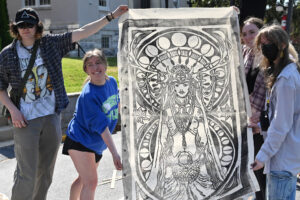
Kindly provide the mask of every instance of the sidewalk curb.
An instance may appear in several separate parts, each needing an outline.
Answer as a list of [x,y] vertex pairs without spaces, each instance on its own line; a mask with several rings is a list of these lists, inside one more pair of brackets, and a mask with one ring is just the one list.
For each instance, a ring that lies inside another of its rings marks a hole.
[[[10,146],[14,144],[14,140],[10,140],[6,141],[0,142],[0,148]],[[1,195],[1,192],[0,194]],[[0,196],[0,197],[1,197],[2,196]],[[1,199],[0,198],[0,200],[1,200]]]

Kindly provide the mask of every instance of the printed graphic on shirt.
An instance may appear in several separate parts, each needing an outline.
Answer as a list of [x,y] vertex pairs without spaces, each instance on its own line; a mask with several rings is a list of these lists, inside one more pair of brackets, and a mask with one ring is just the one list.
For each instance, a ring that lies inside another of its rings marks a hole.
[[[22,96],[20,102],[20,110],[23,114],[26,119],[29,120],[48,115],[55,113],[55,93],[51,84],[50,77],[48,71],[40,54],[40,49],[38,49],[34,65],[28,77],[24,87]],[[29,62],[31,55],[28,50],[27,50],[21,45],[19,41],[17,43],[17,51],[19,59],[19,63],[22,79],[26,72]],[[30,49],[31,47],[27,47]]]
[[114,120],[118,119],[118,106],[116,109],[110,110],[118,104],[118,95],[113,95],[109,97],[103,104],[102,109],[103,111],[110,120]]
[[[51,95],[51,93],[53,89],[50,81],[50,77],[48,76],[48,72],[45,66],[42,64],[38,66],[37,66],[35,62],[35,65],[32,70],[32,71],[29,76],[23,91],[23,95],[22,98],[23,98],[25,102],[29,103],[34,101],[40,98]],[[20,61],[20,65],[22,70],[21,74],[23,78],[25,74],[27,66],[28,66],[29,58],[21,58]]]

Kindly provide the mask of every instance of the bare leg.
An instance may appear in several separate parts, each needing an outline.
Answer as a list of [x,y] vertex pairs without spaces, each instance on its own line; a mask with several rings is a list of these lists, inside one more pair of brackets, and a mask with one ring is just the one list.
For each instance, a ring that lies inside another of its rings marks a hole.
[[69,200],[79,200],[80,195],[82,188],[83,184],[82,186],[82,183],[80,179],[80,176],[78,176],[78,178],[72,183],[70,192],[70,196]]
[[69,150],[69,155],[70,155],[72,159],[76,169],[79,175],[79,177],[73,182],[70,193],[70,200],[78,200],[80,196],[80,200],[94,200],[95,191],[97,186],[98,177],[97,176],[97,168],[99,163],[95,163],[95,156],[93,153],[87,152],[83,152],[75,150]]

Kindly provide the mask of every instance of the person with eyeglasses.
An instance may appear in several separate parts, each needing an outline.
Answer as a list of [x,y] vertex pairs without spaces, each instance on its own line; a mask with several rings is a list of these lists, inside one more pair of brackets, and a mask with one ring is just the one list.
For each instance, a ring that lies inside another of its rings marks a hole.
[[[14,143],[14,148],[17,164],[14,176],[14,182],[12,190],[11,200],[45,200],[52,180],[53,172],[62,134],[60,116],[61,111],[67,107],[69,101],[65,90],[62,71],[62,57],[70,51],[75,49],[75,42],[88,37],[96,33],[100,30],[112,20],[127,12],[128,6],[122,5],[108,15],[86,25],[73,31],[60,34],[43,34],[44,28],[37,12],[31,8],[23,8],[17,11],[14,22],[10,23],[10,33],[15,40],[0,52],[0,101],[9,110],[13,127]],[[30,78],[26,81],[36,80],[35,85],[38,85],[39,79],[47,80],[47,87],[48,91],[47,95],[41,96],[40,88],[36,87],[33,91],[28,91],[24,88],[20,99],[19,106],[14,105],[8,95],[7,90],[9,84],[14,91],[19,87],[28,65],[33,49],[34,44],[38,44],[36,56],[31,74],[34,78]],[[37,76],[37,72],[40,67],[44,68],[46,77]],[[26,98],[26,92],[32,92],[35,96],[33,101]]]
[[300,171],[300,155],[299,153],[300,139],[300,65],[298,61],[298,55],[292,44],[289,43],[289,35],[279,26],[273,25],[261,29],[257,36],[255,46],[264,56],[261,66],[265,72],[268,93],[268,118],[269,123],[261,123],[261,128],[267,130],[265,140],[256,157],[255,162],[251,165],[254,171],[264,168],[264,171],[267,175],[267,183],[266,198],[272,200],[295,200],[296,191],[297,175]]

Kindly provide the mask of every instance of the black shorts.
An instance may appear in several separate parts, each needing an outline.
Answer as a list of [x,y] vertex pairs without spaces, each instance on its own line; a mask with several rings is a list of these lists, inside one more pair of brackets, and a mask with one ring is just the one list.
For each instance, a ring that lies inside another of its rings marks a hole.
[[73,140],[68,137],[67,136],[64,142],[63,151],[62,149],[62,154],[67,155],[69,155],[68,150],[72,149],[75,150],[86,152],[90,152],[95,154],[95,162],[98,163],[102,157],[103,156],[96,153],[96,152],[88,148],[87,148],[80,143],[78,142],[73,141]]

